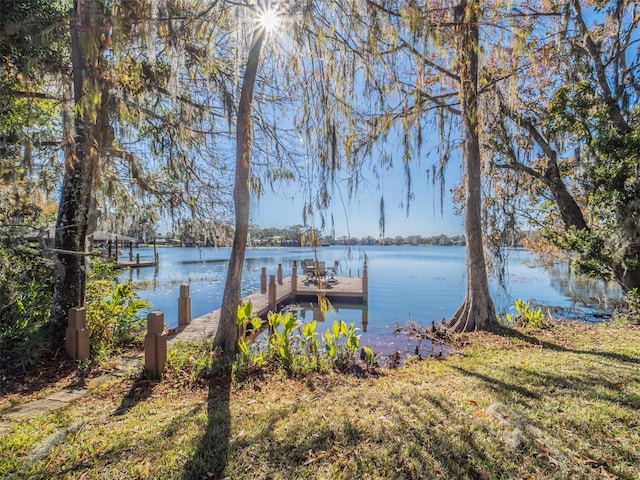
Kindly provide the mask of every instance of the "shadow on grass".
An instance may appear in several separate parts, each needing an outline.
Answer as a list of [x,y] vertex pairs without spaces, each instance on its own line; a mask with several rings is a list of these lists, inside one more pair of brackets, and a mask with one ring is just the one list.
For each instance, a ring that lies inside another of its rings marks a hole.
[[151,395],[155,386],[159,383],[159,380],[149,379],[143,370],[134,380],[128,392],[122,399],[120,405],[116,408],[112,414],[114,416],[120,416],[125,414],[140,402],[148,399]]
[[510,367],[513,371],[511,376],[519,382],[538,386],[545,389],[537,393],[530,389],[474,371],[457,367],[451,367],[465,375],[477,378],[481,380],[505,399],[510,399],[514,393],[527,399],[538,400],[549,394],[549,388],[555,388],[567,391],[573,391],[576,396],[588,396],[615,403],[632,408],[637,408],[640,404],[640,396],[621,390],[624,385],[612,379],[611,369],[615,367],[606,361],[616,362],[615,368],[617,372],[627,371],[635,371],[640,363],[640,358],[615,352],[574,349],[559,345],[513,329],[503,328],[496,333],[512,338],[562,354],[573,354],[589,357],[582,360],[589,363],[589,368],[583,371],[575,372],[566,371],[561,375],[548,372],[537,372],[527,368],[515,367]]
[[555,351],[560,352],[580,354],[595,356],[633,365],[640,365],[640,358],[614,352],[602,351],[582,350],[572,349],[544,340],[542,340],[534,336],[526,334],[517,330],[504,327],[502,327],[494,332],[505,337],[517,339],[530,344]]
[[22,395],[44,390],[65,379],[70,379],[66,388],[86,388],[86,378],[89,371],[85,368],[79,368],[79,363],[68,358],[64,351],[57,351],[52,353],[50,357],[45,358],[42,363],[24,370],[20,368],[11,368],[6,361],[0,359],[0,395],[14,394],[18,393]]
[[523,397],[530,399],[540,400],[540,396],[534,392],[528,389],[512,383],[508,383],[486,375],[482,374],[478,372],[459,367],[453,366],[452,368],[464,375],[475,377],[485,382],[490,387],[499,393],[504,396],[509,396],[506,394],[516,393]]
[[231,368],[229,367],[209,379],[207,402],[207,424],[205,432],[200,440],[197,450],[185,464],[182,479],[219,479],[223,478],[229,452],[230,418],[230,410],[229,406],[231,382]]
[[[597,352],[583,351],[560,347],[552,349],[560,353],[580,354],[589,355],[573,367],[569,366],[560,373],[516,366],[508,366],[502,373],[508,381],[467,369],[453,366],[452,368],[466,376],[479,379],[490,389],[496,393],[499,401],[509,405],[519,404],[519,415],[541,432],[555,447],[548,447],[546,442],[540,443],[542,437],[537,439],[542,449],[533,456],[561,451],[559,458],[565,457],[575,463],[578,469],[582,463],[582,470],[577,470],[574,478],[639,478],[632,472],[632,466],[638,464],[638,452],[633,443],[622,440],[627,435],[634,439],[633,430],[637,427],[636,413],[640,408],[640,397],[633,388],[637,378],[634,358],[624,355],[615,355],[616,360],[620,363],[628,362],[629,368],[619,366],[615,363],[598,360],[602,357],[613,359],[608,351],[601,355]],[[567,436],[571,438],[581,438],[579,444],[565,441]],[[608,474],[598,477],[598,469]],[[557,464],[567,470],[570,466]],[[544,419],[553,415],[554,420]],[[530,386],[526,389],[518,384]],[[583,406],[589,405],[587,412]]]
[[[428,472],[438,478],[469,478],[474,479],[491,478],[508,472],[508,468],[500,457],[488,453],[487,442],[493,442],[496,448],[502,448],[496,437],[481,439],[484,433],[478,434],[472,429],[456,426],[466,424],[469,420],[454,404],[425,392],[423,398],[424,404],[429,404],[434,408],[424,408],[414,405],[408,407],[410,415],[399,415],[394,419],[398,424],[398,430],[406,432],[417,458],[409,464],[405,461],[401,463],[402,473],[409,478],[428,478]],[[403,443],[398,443],[398,447],[407,448]],[[429,446],[421,451],[419,445]],[[398,450],[398,455],[402,457],[402,452]]]
[[[287,404],[271,412],[260,430],[251,435],[240,436],[229,445],[230,454],[236,456],[252,456],[251,460],[237,460],[239,469],[254,469],[245,478],[444,478],[456,479],[517,478],[509,475],[502,458],[494,453],[503,449],[500,439],[486,434],[483,430],[467,428],[469,417],[448,400],[425,392],[406,401],[404,393],[389,393],[369,404],[365,410],[352,412],[348,409],[338,416],[328,414],[324,421],[303,422],[301,417],[308,413],[306,408]],[[287,432],[285,435],[274,433],[282,421]],[[298,424],[297,428],[289,429],[285,426]],[[489,443],[491,452],[486,451]]]

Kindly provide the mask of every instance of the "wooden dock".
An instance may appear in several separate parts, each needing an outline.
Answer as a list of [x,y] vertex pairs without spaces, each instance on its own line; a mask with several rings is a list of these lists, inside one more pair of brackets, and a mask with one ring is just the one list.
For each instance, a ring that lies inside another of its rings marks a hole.
[[140,268],[145,267],[156,266],[159,264],[159,260],[156,255],[155,259],[142,259],[138,257],[133,260],[118,260],[117,264],[118,268]]
[[[276,275],[271,275],[269,284],[265,290],[263,280],[263,287],[260,292],[254,293],[242,299],[245,303],[249,301],[253,304],[253,312],[264,319],[269,311],[277,311],[287,305],[296,303],[300,301],[316,300],[319,296],[324,296],[332,302],[347,302],[366,303],[368,296],[368,283],[367,270],[365,269],[362,277],[347,277],[337,276],[330,280],[316,282],[306,281],[305,277],[295,276],[283,278],[279,284],[275,279]],[[168,335],[168,341],[169,345],[178,340],[187,341],[199,340],[214,337],[218,328],[220,316],[220,309],[219,309],[194,319],[188,324],[180,325]]]
[[[139,268],[159,265],[159,255],[157,251],[156,243],[154,238],[153,247],[153,255],[141,256],[139,253],[134,255],[133,242],[130,242],[129,249],[128,260],[122,260],[119,258],[119,254],[116,241],[115,257],[117,260],[117,266],[120,268]],[[111,246],[109,246],[108,256],[112,256]]]

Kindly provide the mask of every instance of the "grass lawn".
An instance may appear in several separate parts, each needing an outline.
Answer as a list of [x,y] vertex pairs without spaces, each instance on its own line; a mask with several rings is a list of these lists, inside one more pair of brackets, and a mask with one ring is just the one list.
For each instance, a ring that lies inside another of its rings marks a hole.
[[15,421],[2,418],[3,410],[43,395],[43,390],[6,395],[0,402],[0,478],[30,478],[127,479],[131,478],[330,479],[567,479],[640,478],[640,327],[559,323],[547,330],[516,329],[502,335],[483,333],[462,336],[463,347],[446,359],[415,360],[400,369],[383,371],[362,378],[334,373],[313,375],[299,379],[271,375],[236,385],[219,378],[199,387],[185,388],[170,379],[154,383],[130,377],[95,377],[103,372],[90,372],[79,380],[75,372],[46,387],[48,392],[78,381],[91,390],[87,396],[56,411]]

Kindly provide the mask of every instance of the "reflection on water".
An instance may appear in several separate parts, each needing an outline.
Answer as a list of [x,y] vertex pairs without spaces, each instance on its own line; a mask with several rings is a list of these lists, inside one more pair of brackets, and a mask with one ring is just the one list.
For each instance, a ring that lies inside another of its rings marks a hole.
[[[369,268],[369,300],[366,306],[337,304],[337,312],[328,312],[325,326],[337,318],[356,323],[363,335],[362,344],[391,348],[399,342],[406,343],[406,339],[393,334],[393,324],[405,324],[410,318],[424,326],[449,317],[454,313],[464,298],[466,286],[465,251],[464,247],[354,247],[350,250],[343,247],[333,246],[320,248],[315,252],[309,249],[249,249],[245,260],[242,285],[243,297],[259,290],[261,269],[266,266],[268,275],[275,275],[280,263],[286,276],[290,275],[294,260],[313,258],[332,264],[335,260],[339,261],[338,276],[359,275],[366,256]],[[160,252],[160,265],[156,268],[141,268],[123,272],[121,278],[134,280],[139,295],[152,303],[153,309],[163,311],[168,325],[174,327],[177,323],[177,307],[180,283],[190,284],[193,317],[198,317],[221,306],[230,249],[162,248]],[[514,250],[509,252],[506,277],[507,287],[502,287],[493,281],[491,291],[498,313],[512,312],[515,299],[529,300],[534,304],[551,305],[569,309],[589,304],[591,300],[621,295],[615,285],[588,279],[575,275],[567,264],[559,264],[547,271],[526,265],[532,256],[524,250]],[[315,309],[306,307],[300,315],[321,320]]]
[[603,308],[608,308],[608,300],[613,297],[620,297],[620,287],[614,282],[607,282],[576,274],[571,268],[568,263],[558,263],[548,269],[551,281],[551,286],[565,296],[572,299],[577,305],[593,306],[594,303],[602,304]]
[[363,333],[366,333],[368,329],[368,315],[369,307],[368,303],[332,303],[332,308],[323,312],[319,305],[314,302],[300,302],[296,304],[298,314],[301,321],[309,321],[326,322],[329,326],[335,319],[345,319],[345,317],[352,318],[355,323],[360,326]]

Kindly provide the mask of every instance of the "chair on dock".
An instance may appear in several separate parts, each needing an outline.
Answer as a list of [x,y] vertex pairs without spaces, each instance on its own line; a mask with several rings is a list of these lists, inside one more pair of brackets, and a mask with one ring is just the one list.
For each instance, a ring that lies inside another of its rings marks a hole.
[[320,262],[316,262],[314,270],[316,280],[327,277],[327,273],[324,261],[318,261]]
[[301,261],[301,265],[303,272],[306,276],[306,281],[308,281],[312,280],[315,276],[315,270],[314,263],[315,263],[313,259],[305,259]]
[[333,266],[327,268],[327,273],[329,274],[331,281],[335,281],[334,277],[336,276],[338,271],[339,265],[339,260],[335,260]]

